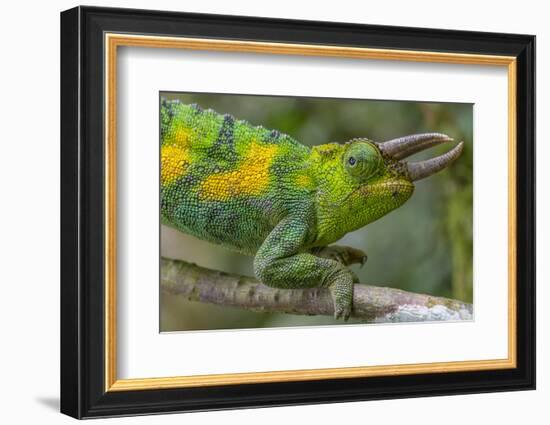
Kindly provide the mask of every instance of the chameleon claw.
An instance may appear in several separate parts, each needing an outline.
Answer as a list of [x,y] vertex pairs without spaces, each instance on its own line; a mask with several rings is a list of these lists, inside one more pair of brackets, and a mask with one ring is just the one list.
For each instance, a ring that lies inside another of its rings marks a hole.
[[346,265],[358,264],[362,267],[366,262],[367,260],[367,256],[362,250],[354,248],[349,247],[345,247],[347,258]]
[[337,319],[342,319],[347,322],[349,319],[351,315],[351,308],[341,308],[335,310],[334,318]]
[[332,259],[346,266],[357,264],[364,265],[367,259],[367,256],[362,250],[350,247],[344,246],[335,245],[331,245],[326,247],[316,248],[312,250],[312,254],[325,258]]

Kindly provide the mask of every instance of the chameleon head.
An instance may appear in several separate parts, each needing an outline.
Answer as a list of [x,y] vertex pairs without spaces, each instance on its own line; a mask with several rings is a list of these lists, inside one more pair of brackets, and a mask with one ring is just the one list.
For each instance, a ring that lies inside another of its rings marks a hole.
[[[380,143],[373,142],[367,139],[355,139],[347,143],[341,152],[340,163],[341,176],[338,200],[340,223],[346,227],[345,232],[357,229],[381,217],[400,206],[408,200],[414,191],[414,182],[425,178],[447,167],[460,156],[463,149],[463,141],[442,155],[427,160],[412,162],[404,160],[409,156],[437,145],[454,141],[450,137],[439,133],[427,133],[408,136]],[[342,190],[343,185],[347,190]]]

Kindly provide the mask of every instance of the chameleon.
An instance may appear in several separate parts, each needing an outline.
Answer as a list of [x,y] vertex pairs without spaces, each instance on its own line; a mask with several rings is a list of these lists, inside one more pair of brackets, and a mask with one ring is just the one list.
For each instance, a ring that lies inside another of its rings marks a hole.
[[460,156],[464,146],[463,142],[439,156],[422,161],[408,162],[404,158],[439,144],[453,141],[452,137],[439,133],[416,134],[378,143],[362,136],[343,143],[328,143],[307,147],[288,135],[196,105],[162,98],[160,107],[161,222],[182,232],[253,257],[253,270],[257,279],[270,287],[288,289],[324,287],[329,289],[334,307],[334,318],[347,320],[353,311],[353,288],[358,279],[348,265],[365,263],[366,256],[361,250],[332,244],[348,233],[367,225],[403,205],[413,194],[414,182],[427,177],[445,168]]

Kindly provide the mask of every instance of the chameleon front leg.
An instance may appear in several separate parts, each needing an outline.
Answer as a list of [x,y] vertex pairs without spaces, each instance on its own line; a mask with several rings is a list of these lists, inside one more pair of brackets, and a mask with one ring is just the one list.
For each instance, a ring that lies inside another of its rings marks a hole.
[[319,257],[331,259],[338,261],[344,265],[347,266],[354,264],[359,264],[362,266],[367,262],[367,255],[362,250],[346,246],[336,245],[332,245],[328,246],[312,248],[311,253]]
[[259,249],[254,260],[254,271],[258,279],[265,285],[278,288],[291,289],[317,287],[328,287],[331,293],[334,305],[334,317],[348,319],[352,310],[354,274],[339,262],[333,259],[321,258],[304,250],[308,237],[308,222],[302,218],[286,218],[277,225],[268,236]]

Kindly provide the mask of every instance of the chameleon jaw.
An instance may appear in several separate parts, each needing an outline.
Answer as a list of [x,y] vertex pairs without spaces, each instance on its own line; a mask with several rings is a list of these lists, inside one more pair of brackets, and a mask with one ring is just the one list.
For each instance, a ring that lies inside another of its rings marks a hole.
[[[401,160],[421,151],[425,150],[443,143],[451,142],[454,140],[445,134],[437,133],[426,133],[407,136],[376,144],[384,157],[397,161]],[[439,156],[422,161],[412,162],[403,162],[406,167],[406,174],[410,181],[416,181],[428,177],[437,172],[444,169],[452,163],[461,155],[464,146],[464,142],[460,142],[451,150]]]

